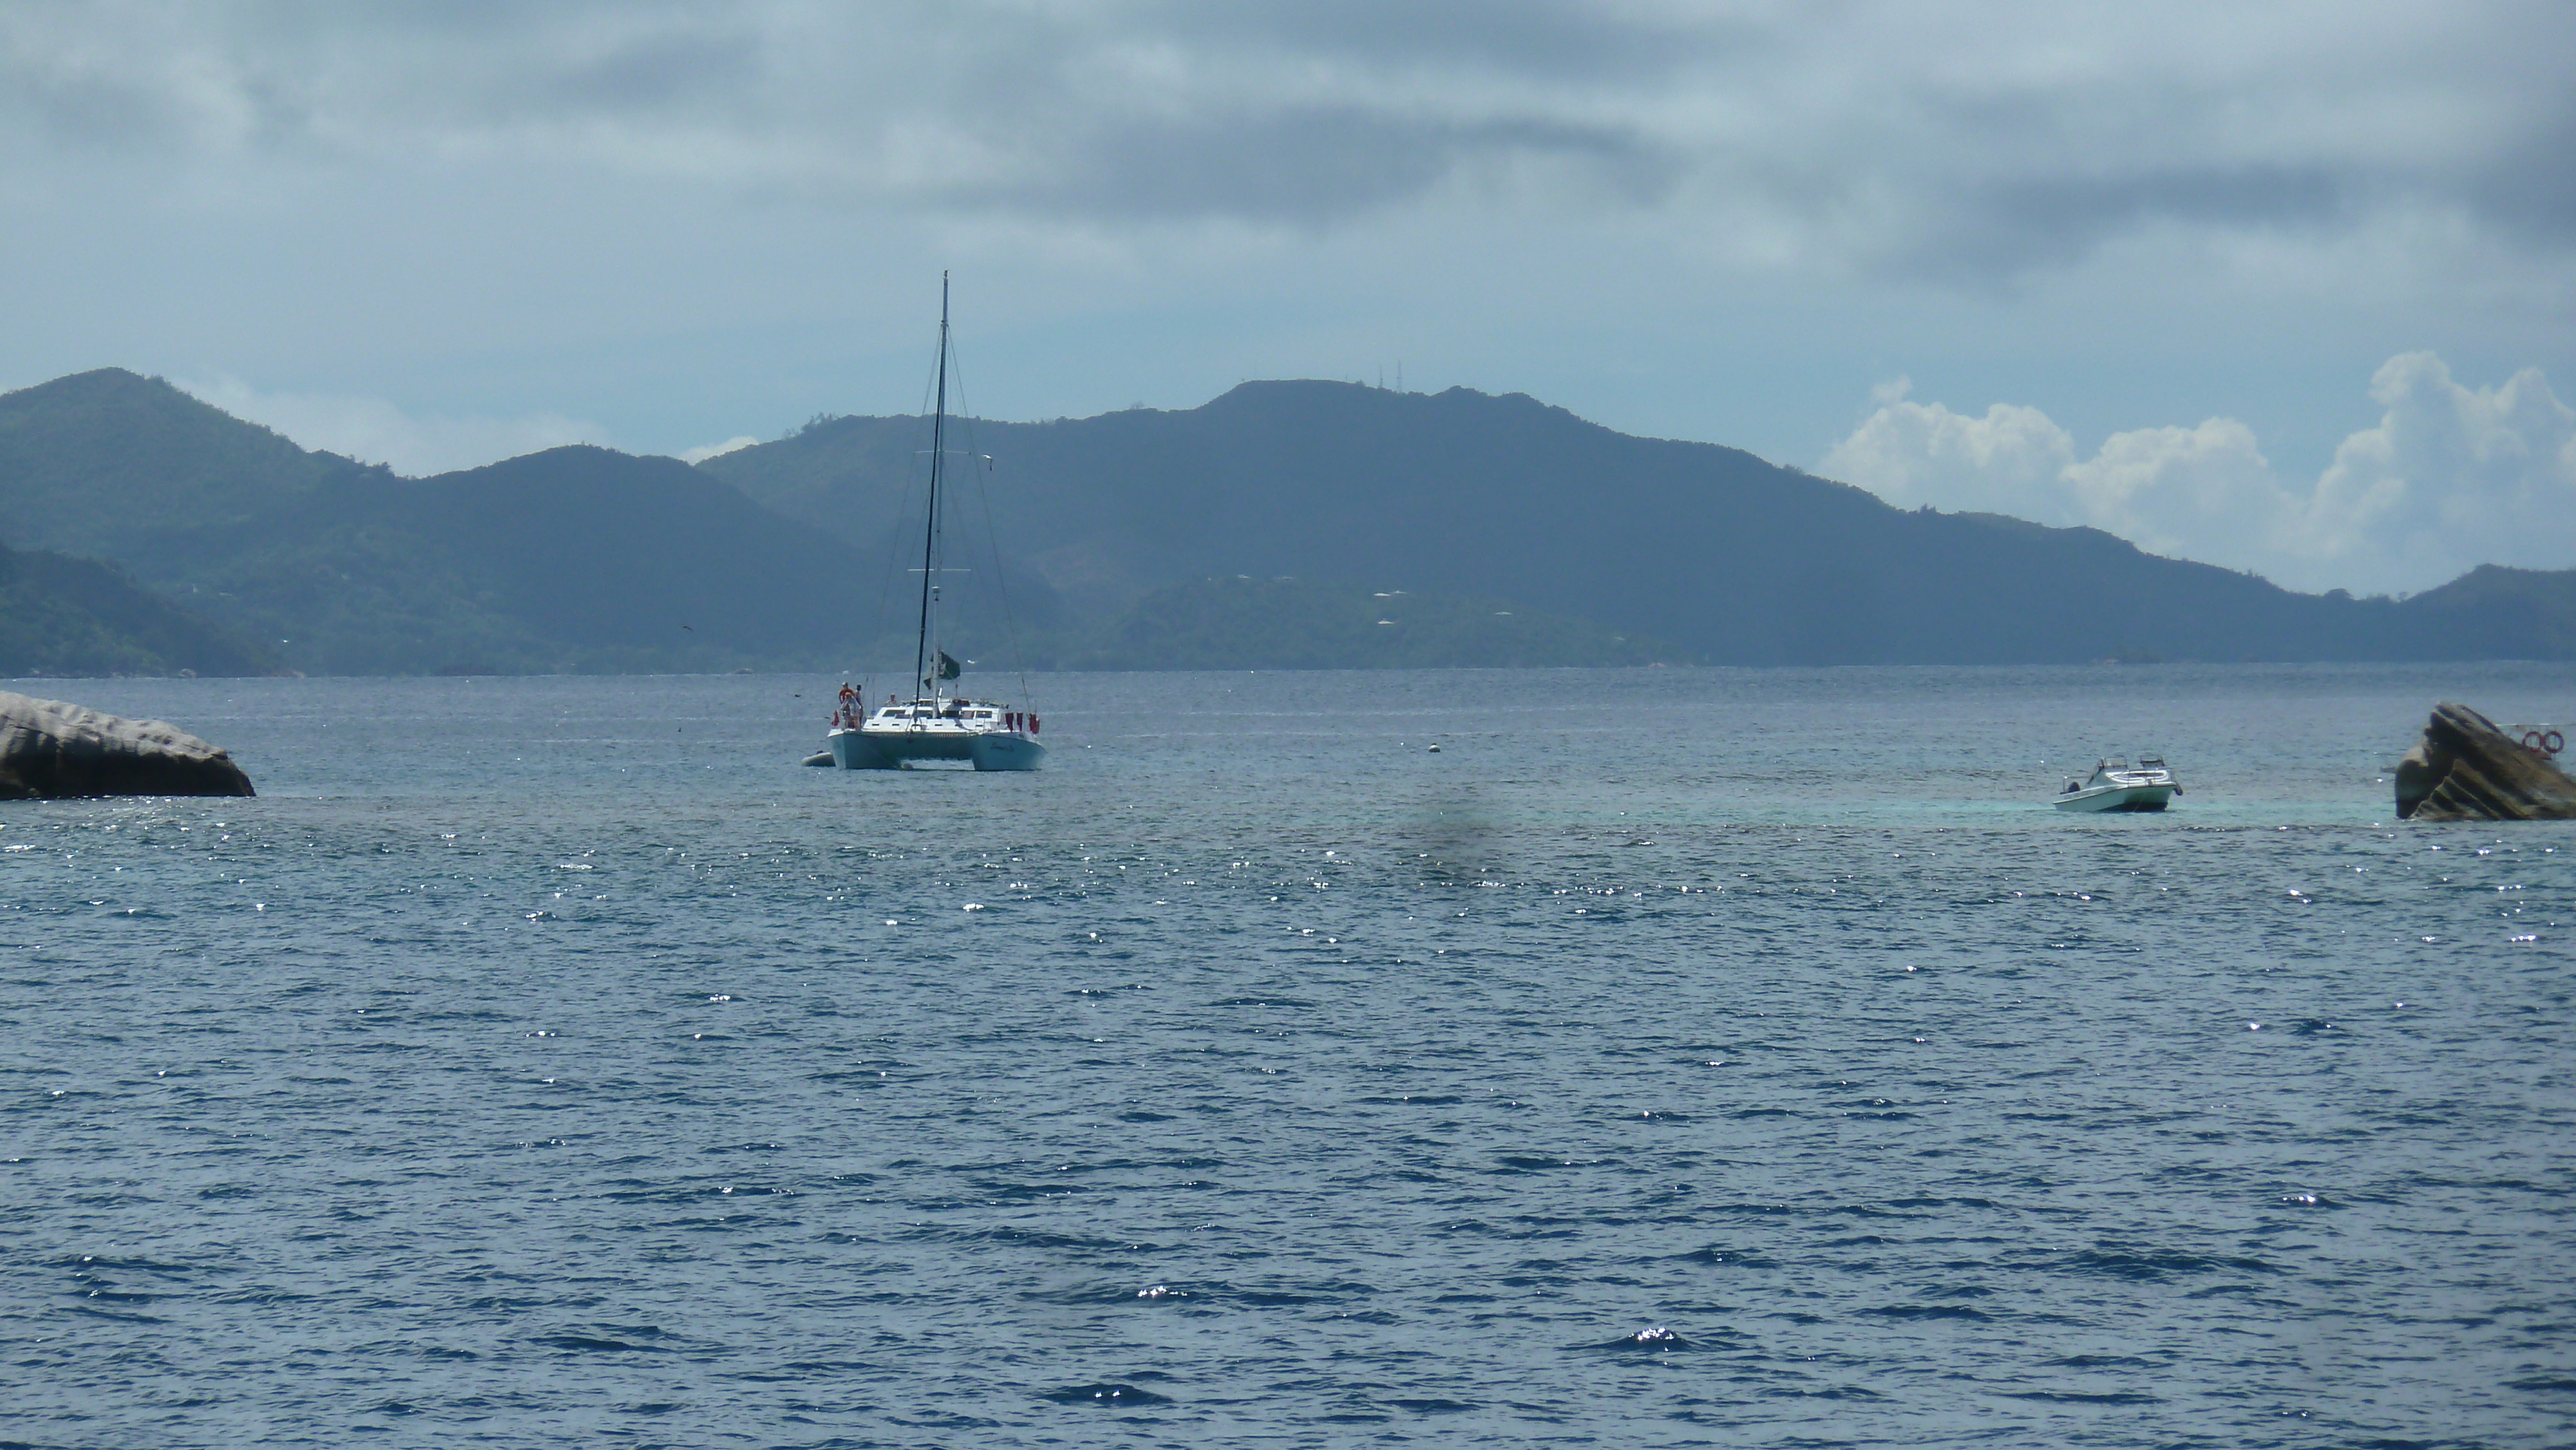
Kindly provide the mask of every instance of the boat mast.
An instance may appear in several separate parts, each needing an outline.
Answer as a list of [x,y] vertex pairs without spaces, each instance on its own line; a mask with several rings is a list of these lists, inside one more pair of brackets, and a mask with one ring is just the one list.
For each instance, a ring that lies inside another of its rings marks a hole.
[[949,335],[949,275],[943,269],[942,300],[933,445],[931,453],[929,499],[926,517],[923,573],[915,677],[933,700],[938,698],[937,670],[932,665],[933,638],[932,617],[938,590],[936,583],[936,544],[938,539],[944,445],[946,370]]

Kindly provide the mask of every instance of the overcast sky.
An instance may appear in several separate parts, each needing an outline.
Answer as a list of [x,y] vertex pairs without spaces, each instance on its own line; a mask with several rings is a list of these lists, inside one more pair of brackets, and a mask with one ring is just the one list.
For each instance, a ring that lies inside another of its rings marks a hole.
[[109,364],[160,374],[308,443],[428,472],[578,438],[667,453],[782,433],[819,411],[897,413],[920,405],[942,267],[954,270],[969,405],[1011,419],[1198,404],[1244,378],[1318,376],[1529,393],[1626,431],[1727,443],[1916,502],[2102,525],[2153,547],[2323,589],[2418,590],[2478,561],[2576,567],[2576,145],[2576,4],[1554,4],[1475,0],[1189,4],[400,3],[0,4],[0,387]]

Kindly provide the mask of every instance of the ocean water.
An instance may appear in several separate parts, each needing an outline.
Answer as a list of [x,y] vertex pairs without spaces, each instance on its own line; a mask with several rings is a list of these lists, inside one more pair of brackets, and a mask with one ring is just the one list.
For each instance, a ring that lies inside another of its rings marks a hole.
[[[2513,721],[2576,720],[2571,668],[2157,668],[1038,676],[1052,769],[1039,775],[806,770],[835,681],[817,677],[43,682],[18,687],[175,722],[232,748],[260,798],[0,804],[0,1443],[43,1446],[1717,1445],[2532,1446],[2576,1443],[2576,825],[2401,826],[2385,774],[2440,697]],[[2041,804],[2070,769],[2138,750],[2166,754],[2188,791],[2165,816],[2064,818]]]

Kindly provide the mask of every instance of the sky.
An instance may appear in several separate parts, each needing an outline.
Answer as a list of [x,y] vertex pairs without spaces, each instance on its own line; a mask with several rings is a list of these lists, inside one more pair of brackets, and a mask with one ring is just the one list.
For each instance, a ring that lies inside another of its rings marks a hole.
[[182,4],[0,0],[0,389],[106,365],[159,375],[302,442],[425,474],[575,440],[685,456],[790,431],[819,413],[902,413],[922,407],[942,269],[952,272],[966,406],[1001,419],[1196,406],[1246,378],[1319,377],[1528,394],[1626,432],[1727,444],[1916,504],[2103,527],[2157,551],[2255,571],[2304,590],[2420,591],[2481,562],[2576,568],[2576,3],[1722,3],[1321,0],[1231,3],[511,3],[507,0]]

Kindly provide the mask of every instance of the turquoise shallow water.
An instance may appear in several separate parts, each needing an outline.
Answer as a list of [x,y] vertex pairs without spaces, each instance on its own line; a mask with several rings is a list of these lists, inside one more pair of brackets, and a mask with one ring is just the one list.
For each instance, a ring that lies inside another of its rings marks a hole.
[[[2438,697],[2514,720],[2576,719],[2576,672],[2561,666],[1039,676],[1052,769],[1037,776],[809,771],[832,680],[800,678],[44,682],[20,687],[174,721],[233,748],[261,798],[0,805],[0,1444],[1347,1445],[2553,1445],[2576,1440],[2576,1105],[2570,1101],[2576,826],[2400,827],[2384,775]],[[2138,750],[2164,752],[2189,788],[2166,817],[2063,818],[2040,804],[2068,769]]]

